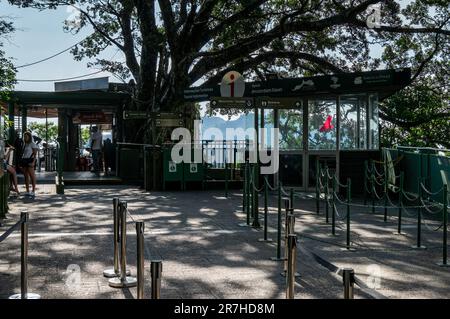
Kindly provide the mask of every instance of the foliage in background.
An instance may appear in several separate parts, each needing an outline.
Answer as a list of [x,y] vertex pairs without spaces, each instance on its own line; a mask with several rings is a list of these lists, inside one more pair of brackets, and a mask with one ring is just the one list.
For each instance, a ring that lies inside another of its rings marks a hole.
[[15,82],[15,70],[13,65],[9,59],[5,56],[5,52],[3,50],[3,41],[10,33],[14,31],[13,24],[4,17],[0,16],[0,100],[6,100],[8,96],[8,91],[12,89]]
[[387,99],[381,105],[381,109],[382,113],[387,115],[391,120],[390,122],[384,121],[382,125],[381,137],[383,146],[388,147],[399,145],[408,146],[436,147],[450,149],[450,97],[449,92],[439,88],[433,87],[436,82],[430,83],[423,82],[407,88]]
[[[45,142],[46,134],[46,124],[44,123],[40,123],[32,122],[28,124],[28,129],[31,131]],[[52,142],[56,142],[58,135],[58,126],[54,123],[49,121],[48,126],[48,142],[50,143]]]

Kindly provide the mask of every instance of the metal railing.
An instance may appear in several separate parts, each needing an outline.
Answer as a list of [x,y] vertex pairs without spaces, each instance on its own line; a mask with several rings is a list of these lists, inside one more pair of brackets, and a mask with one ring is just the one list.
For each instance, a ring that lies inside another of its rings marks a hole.
[[[131,219],[135,222],[136,234],[137,272],[136,277],[131,276],[130,272],[127,268],[127,215],[129,215],[128,206],[127,202],[118,200],[120,198],[113,198],[113,227],[114,231],[113,242],[113,252],[114,264],[113,268],[107,269],[103,272],[104,277],[109,278],[108,283],[111,288],[124,288],[137,287],[137,299],[144,299],[145,295],[144,291],[145,275],[145,236],[144,238],[145,224],[143,221],[135,221],[130,214]],[[162,272],[162,264],[161,260],[151,261],[151,299],[160,299],[161,280]]]
[[28,292],[28,230],[29,216],[28,212],[22,212],[20,219],[17,223],[8,229],[4,234],[0,236],[0,243],[7,239],[13,232],[20,228],[21,236],[21,293],[12,295],[8,299],[40,299],[40,295]]

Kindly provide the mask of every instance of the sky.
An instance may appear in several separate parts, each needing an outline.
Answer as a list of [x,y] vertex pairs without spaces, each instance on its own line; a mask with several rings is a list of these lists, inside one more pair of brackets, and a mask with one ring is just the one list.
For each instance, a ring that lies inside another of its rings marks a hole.
[[[40,12],[34,9],[14,7],[0,0],[0,17],[11,17],[17,29],[3,45],[7,56],[12,58],[14,65],[18,66],[34,62],[48,57],[56,53],[64,50],[75,44],[88,35],[89,29],[75,35],[63,31],[63,22],[73,16],[73,11],[65,7],[55,10],[48,10]],[[69,51],[59,56],[46,62],[32,66],[18,69],[17,79],[56,79],[73,77],[92,73],[99,70],[86,67],[88,60],[75,61]],[[53,82],[38,83],[20,82],[16,86],[16,90],[39,91],[54,91],[54,86]],[[114,57],[114,59],[123,61],[123,55],[115,49],[111,48],[106,50],[102,56],[108,58]],[[86,78],[92,78],[106,76],[110,76],[110,82],[119,82],[106,71]]]

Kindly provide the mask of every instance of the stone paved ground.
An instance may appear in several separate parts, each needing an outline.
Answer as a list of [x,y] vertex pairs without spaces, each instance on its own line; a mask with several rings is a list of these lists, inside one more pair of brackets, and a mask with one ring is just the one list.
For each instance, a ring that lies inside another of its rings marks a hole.
[[[285,279],[280,275],[282,264],[268,259],[276,254],[275,244],[258,242],[263,232],[237,226],[246,220],[241,208],[242,196],[237,192],[226,200],[221,192],[187,192],[147,193],[132,187],[121,186],[69,188],[64,196],[55,195],[53,186],[41,186],[34,203],[18,199],[11,203],[12,212],[0,230],[0,234],[18,219],[20,211],[26,209],[31,213],[30,232],[29,283],[30,291],[39,293],[44,298],[135,298],[137,289],[112,289],[101,272],[112,265],[112,198],[118,196],[129,203],[129,210],[135,220],[145,220],[146,254],[146,297],[150,296],[149,260],[163,259],[162,298],[285,298]],[[441,243],[442,230],[434,232],[432,228],[440,223],[429,221],[429,228],[424,228],[424,243],[429,249],[418,251],[410,249],[415,239],[415,217],[405,218],[405,235],[395,235],[397,217],[391,215],[385,224],[379,214],[373,215],[364,209],[353,209],[352,214],[352,242],[356,250],[349,252],[341,247],[345,242],[344,224],[339,223],[337,236],[330,236],[331,227],[326,224],[322,212],[319,217],[314,213],[315,203],[313,199],[297,199],[295,203],[297,219],[296,226],[300,246],[311,250],[340,267],[353,267],[360,278],[366,281],[378,283],[377,291],[389,298],[450,298],[450,268],[440,268],[436,264],[442,256]],[[301,276],[296,283],[296,298],[342,298],[342,279],[330,272],[308,256],[298,252],[298,265]],[[20,287],[20,238],[17,232],[0,245],[0,298],[5,298]],[[134,275],[136,263],[134,225],[129,219],[128,235],[128,264]],[[270,201],[269,236],[276,239],[276,202],[274,198]],[[356,298],[368,298],[366,294],[357,289]],[[78,277],[71,269],[81,269]]]

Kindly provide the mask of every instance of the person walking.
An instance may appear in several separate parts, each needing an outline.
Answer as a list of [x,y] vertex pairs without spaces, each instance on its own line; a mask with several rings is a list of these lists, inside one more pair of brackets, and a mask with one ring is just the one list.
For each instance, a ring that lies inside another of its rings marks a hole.
[[3,169],[9,173],[11,182],[11,190],[15,192],[19,197],[20,193],[18,188],[18,184],[17,173],[14,166],[11,164],[12,160],[11,158],[11,154],[14,150],[13,146],[8,145],[7,149],[3,163]]
[[96,176],[100,176],[100,164],[102,148],[103,137],[97,126],[93,126],[91,130],[91,144],[90,146],[92,154],[93,162],[93,172]]
[[[32,134],[29,132],[25,132],[23,136],[23,143],[22,156],[19,162],[19,166],[24,174],[25,180],[26,192],[25,196],[35,198],[36,182],[35,167],[38,150],[37,145],[33,141]],[[32,186],[32,192],[30,192],[30,181]]]

